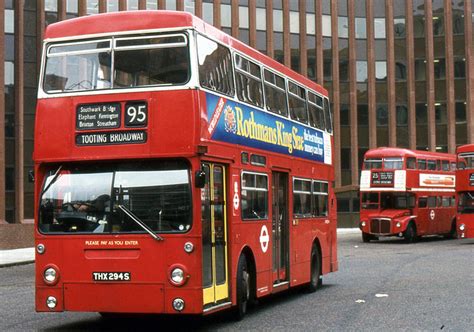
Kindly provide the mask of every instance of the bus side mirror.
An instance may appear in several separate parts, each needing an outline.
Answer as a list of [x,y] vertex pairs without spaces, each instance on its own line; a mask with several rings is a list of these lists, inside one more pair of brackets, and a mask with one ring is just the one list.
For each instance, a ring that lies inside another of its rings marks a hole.
[[35,181],[35,179],[34,170],[29,170],[28,173],[28,180],[30,183],[34,183]]
[[197,170],[195,174],[195,187],[198,188],[204,188],[205,184],[206,176],[204,171],[200,170]]

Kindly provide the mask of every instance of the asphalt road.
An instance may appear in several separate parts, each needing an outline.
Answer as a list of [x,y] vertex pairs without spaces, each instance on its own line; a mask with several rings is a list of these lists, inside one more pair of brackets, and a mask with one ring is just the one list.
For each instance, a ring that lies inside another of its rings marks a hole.
[[428,238],[414,244],[406,244],[395,238],[367,244],[362,243],[360,234],[344,234],[339,236],[339,272],[324,277],[322,289],[310,295],[299,289],[265,299],[240,322],[235,322],[229,314],[220,314],[204,318],[188,317],[136,316],[112,320],[102,319],[97,313],[34,313],[33,264],[0,269],[0,331],[51,330],[133,330],[141,329],[167,330],[261,330],[298,331],[329,330],[333,331],[364,330],[422,330],[473,331],[474,324],[474,240],[446,240],[439,238]]

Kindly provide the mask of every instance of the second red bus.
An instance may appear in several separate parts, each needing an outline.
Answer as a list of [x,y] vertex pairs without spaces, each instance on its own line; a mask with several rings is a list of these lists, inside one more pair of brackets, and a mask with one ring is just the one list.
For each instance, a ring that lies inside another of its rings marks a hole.
[[396,236],[403,237],[408,244],[415,241],[421,236],[439,234],[447,235],[454,237],[456,233],[455,222],[455,178],[456,160],[455,155],[397,148],[378,148],[369,151],[365,154],[360,184],[360,226],[363,242],[369,242],[383,236]]

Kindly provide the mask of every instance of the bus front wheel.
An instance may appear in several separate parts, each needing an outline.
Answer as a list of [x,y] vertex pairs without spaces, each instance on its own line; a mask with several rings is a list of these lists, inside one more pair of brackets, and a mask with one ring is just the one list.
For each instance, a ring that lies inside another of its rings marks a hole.
[[311,253],[310,278],[310,282],[308,286],[308,292],[312,293],[319,289],[322,283],[321,272],[321,262],[319,250],[317,246],[313,245],[312,251]]
[[416,240],[417,239],[416,230],[412,222],[407,227],[404,233],[403,232],[404,239],[406,243],[414,243]]
[[374,235],[363,232],[362,233],[362,239],[364,243],[368,243],[372,240],[378,240],[378,237]]
[[246,257],[245,255],[241,255],[238,262],[237,275],[237,286],[236,284],[237,302],[236,315],[237,320],[241,320],[245,316],[250,297],[250,276],[248,267]]

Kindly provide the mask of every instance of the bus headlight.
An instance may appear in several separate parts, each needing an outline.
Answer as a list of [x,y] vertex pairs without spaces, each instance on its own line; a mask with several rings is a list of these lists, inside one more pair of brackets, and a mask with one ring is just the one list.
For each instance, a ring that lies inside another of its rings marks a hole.
[[43,274],[43,277],[46,283],[51,285],[55,284],[58,280],[59,274],[57,270],[53,267],[49,267],[47,268],[46,268]]
[[56,307],[57,303],[57,299],[55,297],[51,296],[49,296],[46,301],[46,303],[49,309],[54,309]]
[[362,227],[365,227],[366,226],[366,222],[364,220],[361,224]]
[[399,222],[397,222],[396,225],[397,228],[400,228],[401,227],[401,223]]
[[187,270],[184,266],[179,264],[174,264],[176,265],[171,266],[169,270],[169,275],[170,283],[175,286],[180,286],[184,285],[189,277]]
[[461,224],[459,227],[460,232],[461,231],[464,231],[465,229],[465,224]]
[[185,304],[184,300],[180,298],[175,298],[172,303],[173,307],[176,311],[181,312],[183,309],[184,311]]

